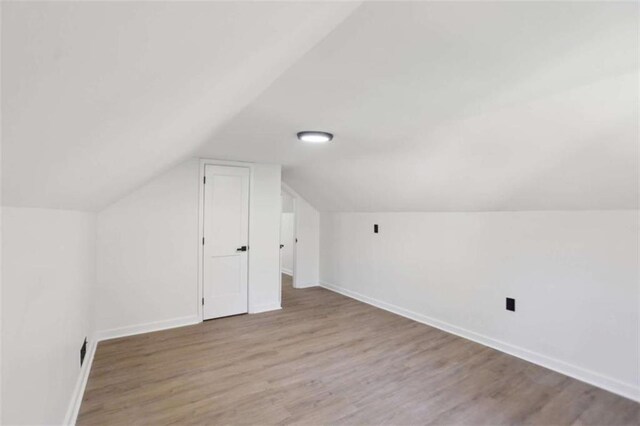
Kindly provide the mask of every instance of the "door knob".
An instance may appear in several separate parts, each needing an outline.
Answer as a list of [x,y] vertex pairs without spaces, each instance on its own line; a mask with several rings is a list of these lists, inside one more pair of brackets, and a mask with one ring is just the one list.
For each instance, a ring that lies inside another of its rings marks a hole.
[[236,249],[237,252],[246,252],[247,250],[247,246],[243,246],[241,247]]
[[281,250],[284,246],[284,244],[280,244],[280,248]]

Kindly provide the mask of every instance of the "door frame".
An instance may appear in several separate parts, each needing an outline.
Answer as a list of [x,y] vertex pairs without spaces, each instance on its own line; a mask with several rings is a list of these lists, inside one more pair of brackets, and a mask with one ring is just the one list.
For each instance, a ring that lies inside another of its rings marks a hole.
[[[297,232],[297,194],[283,182],[281,184],[281,194],[284,193],[288,194],[292,198],[293,204],[293,224],[292,247],[292,283],[294,288],[296,288],[295,281],[296,274]],[[280,252],[280,303],[282,303],[282,249]],[[282,230],[282,217],[283,213],[281,201],[280,224],[280,230]]]
[[[204,312],[202,302],[204,291],[204,250],[202,240],[204,233],[204,185],[205,169],[206,165],[219,166],[244,167],[249,169],[249,214],[248,237],[250,243],[251,231],[251,195],[253,191],[254,179],[254,163],[208,159],[202,159],[201,157],[199,167],[199,182],[198,231],[198,239],[197,241],[198,249],[197,292],[197,300],[196,300],[198,316],[200,322],[204,322]],[[249,261],[247,265],[247,301],[249,314],[251,312],[251,282],[249,266],[251,257],[250,250],[248,256]]]
[[[293,269],[292,282],[293,288],[300,288],[297,278],[298,278],[298,242],[298,232],[299,210],[299,199],[301,198],[299,194],[284,182],[281,182],[281,191],[286,193],[290,195],[293,199],[294,220],[293,231]],[[282,284],[280,292],[282,293]]]

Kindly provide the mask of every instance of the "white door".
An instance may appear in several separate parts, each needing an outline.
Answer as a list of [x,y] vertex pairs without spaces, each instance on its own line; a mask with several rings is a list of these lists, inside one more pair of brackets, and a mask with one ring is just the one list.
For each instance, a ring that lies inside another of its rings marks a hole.
[[248,312],[248,230],[249,208],[249,184],[250,170],[245,167],[216,166],[205,165],[204,199],[204,226],[203,297],[203,316],[205,320]]

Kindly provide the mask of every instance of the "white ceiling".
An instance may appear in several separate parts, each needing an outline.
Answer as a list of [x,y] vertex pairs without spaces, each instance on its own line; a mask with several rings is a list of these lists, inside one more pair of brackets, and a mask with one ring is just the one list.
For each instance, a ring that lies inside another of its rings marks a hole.
[[154,176],[194,153],[194,149],[211,138],[218,127],[249,103],[277,77],[357,7],[358,3],[128,2],[68,2],[12,3],[2,2],[2,103],[3,123],[2,196],[5,205],[97,210],[114,201]]
[[[479,3],[372,2],[361,5],[344,3],[72,4],[3,6],[2,28],[3,196],[4,204],[98,209],[188,155],[283,164],[285,181],[320,210],[355,211],[453,211],[638,208],[638,3]],[[298,130],[328,130],[337,135],[330,145],[304,145],[294,138]]]

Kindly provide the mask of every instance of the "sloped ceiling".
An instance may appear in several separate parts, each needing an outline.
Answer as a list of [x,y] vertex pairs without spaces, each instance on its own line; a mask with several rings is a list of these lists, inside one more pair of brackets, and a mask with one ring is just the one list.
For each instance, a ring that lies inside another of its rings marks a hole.
[[2,2],[2,88],[3,138],[3,205],[98,210],[174,164],[194,154],[194,149],[211,138],[218,127],[249,103],[275,79],[357,7],[359,3],[171,2]]
[[[3,11],[2,68],[4,128],[3,199],[8,204],[97,209],[188,155],[283,164],[284,180],[322,211],[448,211],[602,209],[638,209],[638,3],[407,2],[325,3],[262,3],[202,4],[14,5]],[[329,145],[305,145],[294,139],[297,130],[332,130],[336,139]]]
[[[220,131],[202,153],[209,156],[283,162],[285,181],[322,210],[351,211],[453,211],[638,208],[638,4],[629,3],[483,3],[411,3],[365,3]],[[335,141],[325,146],[311,146],[295,141],[295,131],[309,129],[334,131]]]

